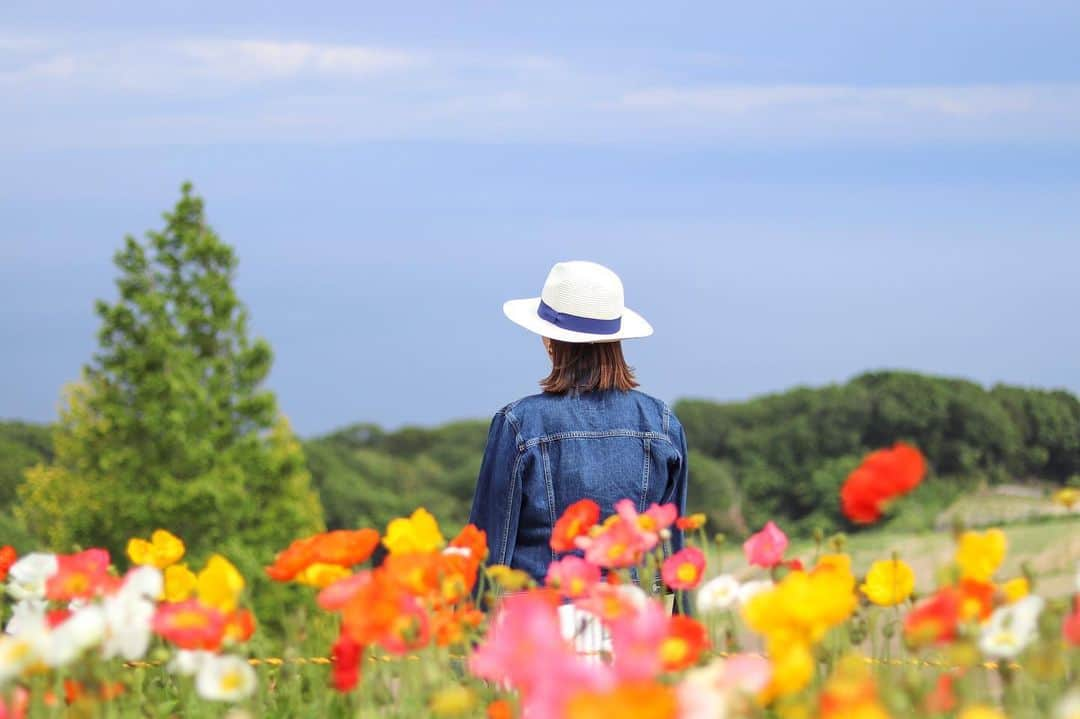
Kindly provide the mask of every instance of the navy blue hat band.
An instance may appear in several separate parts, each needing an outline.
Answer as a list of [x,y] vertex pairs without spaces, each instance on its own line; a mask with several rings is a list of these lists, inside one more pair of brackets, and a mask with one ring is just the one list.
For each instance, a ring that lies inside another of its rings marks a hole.
[[609,320],[589,318],[555,311],[541,299],[537,312],[539,317],[563,329],[571,331],[600,335],[610,335],[618,333],[621,328],[621,317]]

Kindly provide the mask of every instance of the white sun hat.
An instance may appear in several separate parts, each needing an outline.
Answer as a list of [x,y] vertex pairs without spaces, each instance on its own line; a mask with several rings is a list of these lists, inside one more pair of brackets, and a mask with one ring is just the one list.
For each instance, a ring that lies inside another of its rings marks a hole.
[[613,342],[625,339],[647,337],[653,333],[653,328],[643,317],[624,306],[624,292],[622,282],[616,273],[601,264],[584,261],[571,261],[556,264],[549,273],[540,297],[512,300],[503,305],[504,314],[513,322],[543,337],[573,343]]

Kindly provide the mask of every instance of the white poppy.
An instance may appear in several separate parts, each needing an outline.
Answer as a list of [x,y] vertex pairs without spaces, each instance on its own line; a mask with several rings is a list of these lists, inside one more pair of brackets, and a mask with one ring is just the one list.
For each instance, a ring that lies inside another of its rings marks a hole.
[[1036,638],[1038,618],[1045,601],[1037,595],[1030,595],[1012,604],[1001,607],[994,611],[981,631],[979,647],[986,656],[1001,659],[1013,658],[1021,652]]
[[140,659],[145,655],[152,637],[152,621],[155,611],[155,604],[143,596],[138,596],[134,589],[129,591],[121,591],[117,595],[105,598],[102,606],[107,629],[102,648],[102,654],[107,660],[119,655],[128,661]]
[[18,631],[16,635],[0,635],[0,685],[18,676],[29,666],[40,663],[46,650],[49,637],[49,632],[43,613],[27,612],[20,617]]
[[232,655],[211,656],[203,663],[196,676],[196,690],[200,697],[210,700],[231,701],[238,701],[252,694],[256,688],[257,682],[255,671],[247,661],[240,657]]
[[738,594],[738,603],[742,605],[746,604],[752,597],[764,591],[771,589],[773,585],[772,580],[753,580],[744,583],[739,587]]
[[164,583],[162,571],[152,565],[143,565],[129,571],[125,576],[119,592],[156,601],[163,592]]
[[69,664],[87,650],[101,643],[106,634],[106,624],[104,611],[98,605],[84,607],[78,610],[49,632],[42,658],[45,664],[51,667],[60,667]]
[[30,553],[17,560],[9,569],[7,590],[10,595],[17,600],[32,599],[42,599],[45,595],[45,586],[48,579],[58,572],[58,561],[56,555],[43,553]]
[[705,614],[728,609],[738,600],[740,584],[733,576],[724,574],[710,580],[701,586],[696,595],[696,607],[699,612]]
[[176,652],[167,667],[167,671],[184,676],[191,676],[197,674],[205,663],[216,655],[212,652],[203,650],[185,650],[181,649]]
[[13,605],[11,617],[5,627],[5,633],[14,635],[19,633],[21,628],[28,623],[44,625],[47,602],[40,599],[24,599]]

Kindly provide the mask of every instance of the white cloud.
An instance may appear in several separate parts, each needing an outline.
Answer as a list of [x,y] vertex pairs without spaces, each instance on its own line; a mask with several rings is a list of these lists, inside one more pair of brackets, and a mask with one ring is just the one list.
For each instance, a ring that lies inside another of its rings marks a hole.
[[83,90],[121,94],[130,91],[167,95],[188,92],[197,95],[220,88],[301,77],[359,78],[372,77],[403,70],[423,64],[425,58],[410,51],[369,46],[276,41],[272,40],[192,39],[157,41],[147,40],[134,43],[80,47],[71,42],[58,42],[53,44],[6,41],[0,39],[0,86],[26,91],[78,93]]
[[0,89],[10,110],[0,117],[0,145],[22,147],[117,144],[398,140],[536,142],[812,145],[855,143],[946,143],[951,142],[1080,141],[1080,84],[891,85],[813,84],[649,85],[651,70],[576,65],[560,57],[528,54],[434,51],[368,45],[257,38],[142,38],[136,41],[75,38],[47,40],[0,34]]
[[255,79],[293,76],[304,73],[368,76],[419,65],[422,59],[416,54],[400,50],[352,45],[322,45],[303,42],[282,42],[262,40],[212,41],[202,40],[178,43],[178,49],[198,64],[204,72],[210,72],[220,77]]

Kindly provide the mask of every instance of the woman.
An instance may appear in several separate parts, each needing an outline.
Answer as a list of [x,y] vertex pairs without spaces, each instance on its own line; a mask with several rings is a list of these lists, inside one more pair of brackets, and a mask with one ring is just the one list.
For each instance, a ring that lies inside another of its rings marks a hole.
[[[592,262],[567,262],[554,265],[539,297],[506,302],[504,312],[510,320],[541,336],[552,363],[551,373],[540,382],[543,392],[511,403],[496,413],[490,428],[469,521],[487,532],[490,564],[504,564],[526,572],[542,584],[549,564],[558,557],[548,545],[554,524],[570,504],[587,497],[600,505],[602,519],[612,514],[617,501],[629,497],[640,512],[653,503],[675,503],[681,516],[685,509],[687,482],[687,446],[682,426],[665,403],[633,389],[639,385],[622,355],[621,340],[651,336],[653,328],[639,315],[623,306],[623,284],[612,270]],[[681,532],[675,531],[671,541],[676,552],[682,545]]]

